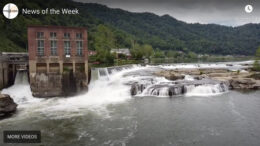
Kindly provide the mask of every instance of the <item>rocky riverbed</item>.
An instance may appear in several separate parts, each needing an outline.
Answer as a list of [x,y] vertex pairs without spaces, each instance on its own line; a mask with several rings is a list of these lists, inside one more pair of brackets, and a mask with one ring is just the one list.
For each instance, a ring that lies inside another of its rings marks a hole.
[[260,89],[260,73],[254,72],[249,69],[235,71],[231,71],[228,69],[221,69],[208,68],[204,69],[184,69],[164,70],[155,73],[155,75],[159,76],[164,77],[167,79],[175,81],[176,80],[184,79],[185,75],[189,75],[195,79],[196,80],[205,80],[205,79],[217,81],[222,82],[229,86],[230,89]]

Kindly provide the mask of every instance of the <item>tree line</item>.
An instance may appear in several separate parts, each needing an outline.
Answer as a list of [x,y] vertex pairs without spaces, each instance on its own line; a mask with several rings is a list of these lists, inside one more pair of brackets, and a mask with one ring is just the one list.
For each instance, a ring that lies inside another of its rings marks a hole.
[[[17,4],[19,8],[38,9],[54,8],[58,9],[63,8],[78,8],[81,15],[20,15],[13,20],[9,20],[0,15],[0,51],[27,51],[27,25],[51,25],[74,26],[86,27],[88,30],[88,49],[98,51],[95,60],[102,62],[113,62],[114,55],[110,53],[110,48],[129,48],[134,59],[148,58],[151,57],[157,58],[168,57],[187,57],[194,58],[198,54],[223,54],[221,55],[232,54],[253,55],[256,50],[257,46],[260,46],[260,40],[258,39],[260,35],[260,24],[250,24],[238,27],[230,27],[215,25],[188,24],[177,20],[168,15],[160,16],[150,13],[133,13],[118,9],[112,9],[102,5],[76,2],[69,0],[58,0],[54,1],[50,0],[36,0],[32,1],[28,0],[14,0],[13,3]],[[8,0],[1,0],[0,4],[3,5],[9,2]]]

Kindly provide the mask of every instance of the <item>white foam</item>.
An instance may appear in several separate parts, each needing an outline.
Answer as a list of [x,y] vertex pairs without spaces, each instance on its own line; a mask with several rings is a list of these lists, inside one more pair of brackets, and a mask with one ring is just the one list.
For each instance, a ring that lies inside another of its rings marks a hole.
[[[212,96],[221,94],[228,90],[226,86],[225,88],[227,89],[222,89],[220,84],[212,85],[204,84],[206,85],[193,86],[195,85],[188,86],[186,87],[187,91],[185,95],[188,96]],[[223,86],[225,86],[224,84]]]
[[23,71],[18,71],[20,72],[17,72],[14,85],[8,88],[2,90],[1,94],[7,94],[11,96],[15,102],[19,104],[20,105],[28,104],[34,102],[38,102],[42,99],[34,98],[32,95],[32,94],[29,83],[28,82],[28,76],[27,72]]
[[210,63],[185,63],[169,64],[160,65],[158,66],[164,69],[171,69],[169,70],[178,69],[192,69],[209,68],[221,68],[235,70],[246,68],[247,67],[242,65],[248,64],[252,64],[254,62],[251,60],[249,61],[233,62],[226,62]]
[[184,80],[193,81],[194,81],[194,78],[193,77],[189,75],[185,75],[185,76]]

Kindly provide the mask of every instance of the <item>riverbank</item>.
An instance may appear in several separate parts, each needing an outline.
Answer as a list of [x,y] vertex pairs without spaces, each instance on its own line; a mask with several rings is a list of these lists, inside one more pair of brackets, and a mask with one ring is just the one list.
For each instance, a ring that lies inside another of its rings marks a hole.
[[195,79],[195,80],[210,79],[218,81],[224,82],[228,85],[230,89],[260,89],[260,78],[259,80],[260,73],[252,71],[250,68],[246,68],[241,70],[234,70],[215,68],[198,68],[196,69],[180,69],[166,70],[160,71],[155,73],[155,75],[165,77],[166,79],[173,80],[184,79],[185,75],[189,75]]

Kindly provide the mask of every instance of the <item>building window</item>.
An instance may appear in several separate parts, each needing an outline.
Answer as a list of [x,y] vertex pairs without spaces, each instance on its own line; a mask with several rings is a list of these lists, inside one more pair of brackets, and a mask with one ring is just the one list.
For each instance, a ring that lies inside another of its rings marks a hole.
[[64,41],[64,49],[65,55],[70,55],[70,41]]
[[37,38],[39,39],[43,39],[44,37],[44,33],[42,32],[37,32]]
[[82,56],[83,54],[83,46],[82,41],[78,41],[76,42],[77,46],[77,54],[78,56]]
[[64,38],[69,39],[70,37],[70,33],[64,33]]
[[82,39],[82,33],[76,33],[76,39]]
[[50,38],[52,39],[56,39],[57,35],[56,32],[50,32]]
[[37,47],[37,52],[38,56],[44,56],[44,40],[38,40]]
[[52,56],[56,56],[57,54],[57,41],[55,40],[51,40],[51,54]]

